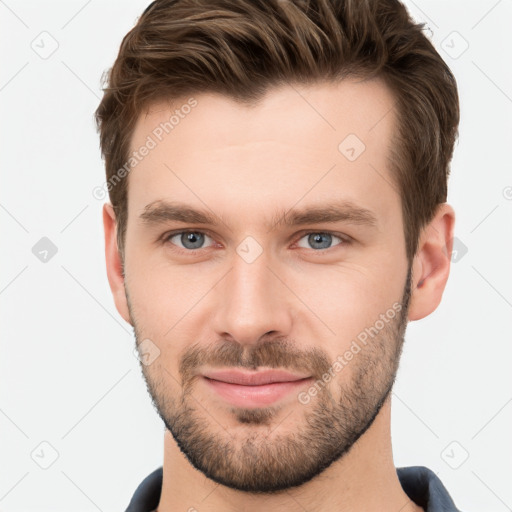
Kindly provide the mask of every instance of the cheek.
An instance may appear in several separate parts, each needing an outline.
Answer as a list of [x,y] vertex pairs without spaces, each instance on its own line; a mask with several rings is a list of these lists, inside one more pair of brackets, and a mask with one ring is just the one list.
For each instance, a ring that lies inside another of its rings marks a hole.
[[207,295],[226,270],[220,267],[214,268],[203,264],[198,266],[190,265],[174,265],[161,258],[156,258],[138,251],[133,251],[130,262],[127,261],[127,283],[134,316],[143,335],[156,341],[161,347],[162,352],[170,350],[174,353],[182,348],[181,346],[205,337],[204,308],[210,304]]
[[355,265],[334,268],[320,267],[308,272],[305,268],[288,281],[292,289],[297,291],[305,306],[301,308],[303,321],[313,328],[314,324],[320,321],[330,329],[324,331],[327,339],[332,338],[336,350],[341,350],[364,329],[374,325],[376,321],[402,299],[403,283],[402,268],[391,268],[387,264],[360,267]]
[[179,285],[170,286],[170,281],[167,274],[156,268],[152,268],[147,265],[130,265],[126,264],[126,286],[129,296],[133,315],[142,334],[146,337],[160,339],[176,322],[175,318],[182,295]]

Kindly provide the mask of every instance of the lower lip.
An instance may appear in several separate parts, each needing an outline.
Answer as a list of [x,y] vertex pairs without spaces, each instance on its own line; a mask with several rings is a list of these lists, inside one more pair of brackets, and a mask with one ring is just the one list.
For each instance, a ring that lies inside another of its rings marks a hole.
[[203,379],[209,387],[215,391],[223,398],[232,404],[241,407],[258,407],[267,406],[273,403],[294,391],[296,391],[311,381],[311,377],[295,381],[280,382],[262,385],[244,385],[234,384],[218,381],[203,377]]

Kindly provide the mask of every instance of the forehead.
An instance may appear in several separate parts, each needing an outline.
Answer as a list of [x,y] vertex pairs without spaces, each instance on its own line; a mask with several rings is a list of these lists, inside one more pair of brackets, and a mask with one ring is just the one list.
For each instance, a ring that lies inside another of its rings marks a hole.
[[[292,139],[306,133],[307,126],[311,128],[307,135],[314,143],[324,139],[324,132],[328,130],[336,134],[334,140],[342,138],[344,133],[353,133],[364,141],[373,142],[372,132],[379,126],[375,133],[383,134],[394,119],[394,95],[381,79],[365,80],[346,79],[338,82],[320,82],[313,85],[295,84],[283,85],[269,89],[264,97],[250,106],[223,95],[212,93],[192,94],[174,100],[155,102],[140,114],[132,138],[132,148],[136,148],[146,135],[156,131],[155,138],[160,138],[159,132],[163,130],[162,137],[171,133],[187,138],[194,133],[202,136],[202,144],[238,144],[246,142],[253,136],[265,134],[279,140]],[[207,133],[196,133],[198,127]],[[302,123],[296,123],[298,117],[302,118]]]
[[389,150],[396,124],[393,93],[379,80],[363,81],[346,80],[336,83],[321,83],[309,86],[290,84],[269,90],[259,103],[249,106],[241,104],[228,97],[212,93],[193,94],[170,102],[155,103],[141,114],[135,127],[130,150],[135,153],[145,146],[151,147],[135,164],[129,174],[128,203],[139,212],[148,204],[156,200],[177,199],[199,206],[207,200],[218,210],[232,205],[256,213],[258,208],[271,208],[275,204],[293,206],[297,201],[330,198],[337,194],[352,202],[371,199],[384,209],[388,201],[399,202],[389,169]]

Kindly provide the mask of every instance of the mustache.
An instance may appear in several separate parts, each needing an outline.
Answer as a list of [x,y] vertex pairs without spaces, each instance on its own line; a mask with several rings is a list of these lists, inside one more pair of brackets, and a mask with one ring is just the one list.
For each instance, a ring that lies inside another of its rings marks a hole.
[[190,346],[183,353],[179,366],[179,372],[184,385],[192,380],[197,373],[197,369],[205,366],[214,367],[234,367],[255,370],[259,367],[265,367],[285,370],[298,373],[307,373],[315,377],[319,378],[330,369],[331,363],[326,354],[317,347],[304,350],[297,349],[297,344],[283,338],[252,345],[251,347],[243,345],[235,341],[223,341],[203,346],[197,343]]

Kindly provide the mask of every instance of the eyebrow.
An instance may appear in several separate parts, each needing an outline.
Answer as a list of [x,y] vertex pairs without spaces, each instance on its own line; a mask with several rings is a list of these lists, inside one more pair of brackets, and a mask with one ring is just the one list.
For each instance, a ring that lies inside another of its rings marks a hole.
[[[333,223],[342,221],[358,225],[365,225],[369,227],[377,227],[378,223],[377,217],[371,210],[358,206],[348,200],[342,200],[331,203],[311,206],[299,209],[292,208],[287,211],[283,210],[277,212],[266,226],[271,230],[280,225],[293,227],[310,224],[327,223]],[[228,225],[221,216],[210,211],[197,209],[183,203],[158,200],[149,203],[139,217],[145,225],[158,225],[172,221],[193,224],[204,224],[214,226],[221,224]]]

